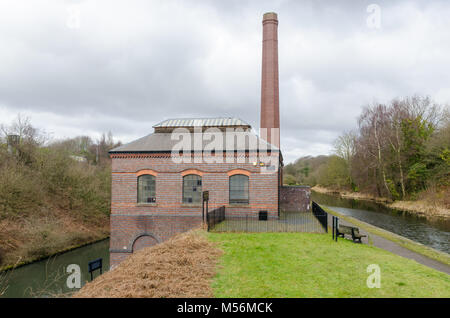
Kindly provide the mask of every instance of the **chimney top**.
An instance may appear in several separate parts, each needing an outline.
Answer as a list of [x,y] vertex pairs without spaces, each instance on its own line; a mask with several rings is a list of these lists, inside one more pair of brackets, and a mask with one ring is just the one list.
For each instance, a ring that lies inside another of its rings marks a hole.
[[278,22],[277,14],[274,12],[268,12],[263,15],[263,23],[266,22],[272,21],[274,22]]

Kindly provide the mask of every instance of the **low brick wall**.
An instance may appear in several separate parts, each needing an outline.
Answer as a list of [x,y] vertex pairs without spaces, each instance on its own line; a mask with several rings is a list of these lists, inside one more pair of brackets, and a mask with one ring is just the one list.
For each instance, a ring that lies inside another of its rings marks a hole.
[[280,189],[280,209],[286,211],[305,212],[311,210],[311,191],[309,186],[282,186]]
[[172,216],[150,215],[111,215],[110,222],[111,222],[110,255],[110,266],[115,266],[125,259],[127,256],[143,247],[150,246],[160,243],[172,237],[177,234],[187,231],[202,224],[201,215],[195,216]]

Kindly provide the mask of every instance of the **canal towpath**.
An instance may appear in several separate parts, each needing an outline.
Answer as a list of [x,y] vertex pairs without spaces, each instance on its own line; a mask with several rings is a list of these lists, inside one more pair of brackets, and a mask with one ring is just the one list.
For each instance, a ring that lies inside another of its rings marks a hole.
[[[365,230],[365,229],[358,227],[361,234],[366,235],[366,237],[362,238],[362,244],[370,244],[377,247],[398,255],[415,261],[419,263],[450,275],[450,266],[428,257],[419,253],[413,251],[402,246],[397,243]],[[335,211],[333,211],[335,215],[339,218],[339,224],[349,226],[358,226],[350,221],[348,221],[354,218],[346,216],[345,221],[342,217],[342,215]],[[328,212],[328,224],[332,224],[332,214]],[[358,220],[358,223],[365,223],[359,220]]]

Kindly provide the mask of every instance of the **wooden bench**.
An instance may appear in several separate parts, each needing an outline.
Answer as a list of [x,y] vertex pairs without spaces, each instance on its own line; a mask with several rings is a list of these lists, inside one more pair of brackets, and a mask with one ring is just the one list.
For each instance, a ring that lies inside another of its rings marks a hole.
[[357,242],[362,243],[361,239],[363,238],[361,237],[366,237],[366,235],[363,235],[359,233],[359,229],[355,227],[340,225],[339,226],[337,230],[337,235],[343,237],[345,237],[345,234],[350,235],[352,238],[353,242]]

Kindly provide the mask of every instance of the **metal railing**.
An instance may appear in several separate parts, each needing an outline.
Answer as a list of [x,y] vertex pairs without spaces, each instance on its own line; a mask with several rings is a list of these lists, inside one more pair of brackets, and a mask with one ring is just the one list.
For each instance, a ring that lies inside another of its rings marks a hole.
[[225,220],[225,206],[222,206],[211,211],[206,214],[207,230],[209,231],[215,227],[217,223],[218,224]]
[[207,213],[206,216],[207,227],[208,231],[221,232],[297,232],[324,233],[328,233],[327,222],[328,214],[317,204],[313,202],[312,210],[303,212],[280,211],[280,216],[273,216],[269,215],[266,219],[261,219],[258,214],[252,213],[244,213],[240,215],[232,214],[227,214],[224,206],[221,207]]
[[279,216],[269,216],[266,221],[259,219],[258,215],[252,214],[246,214],[239,216],[230,216],[226,214],[224,221],[216,225],[213,230],[216,232],[250,232],[254,233],[263,232],[298,232],[325,233],[322,226],[311,212],[290,212],[282,211]]
[[313,201],[312,204],[312,212],[313,214],[317,219],[327,233],[328,233],[328,215],[317,203]]

